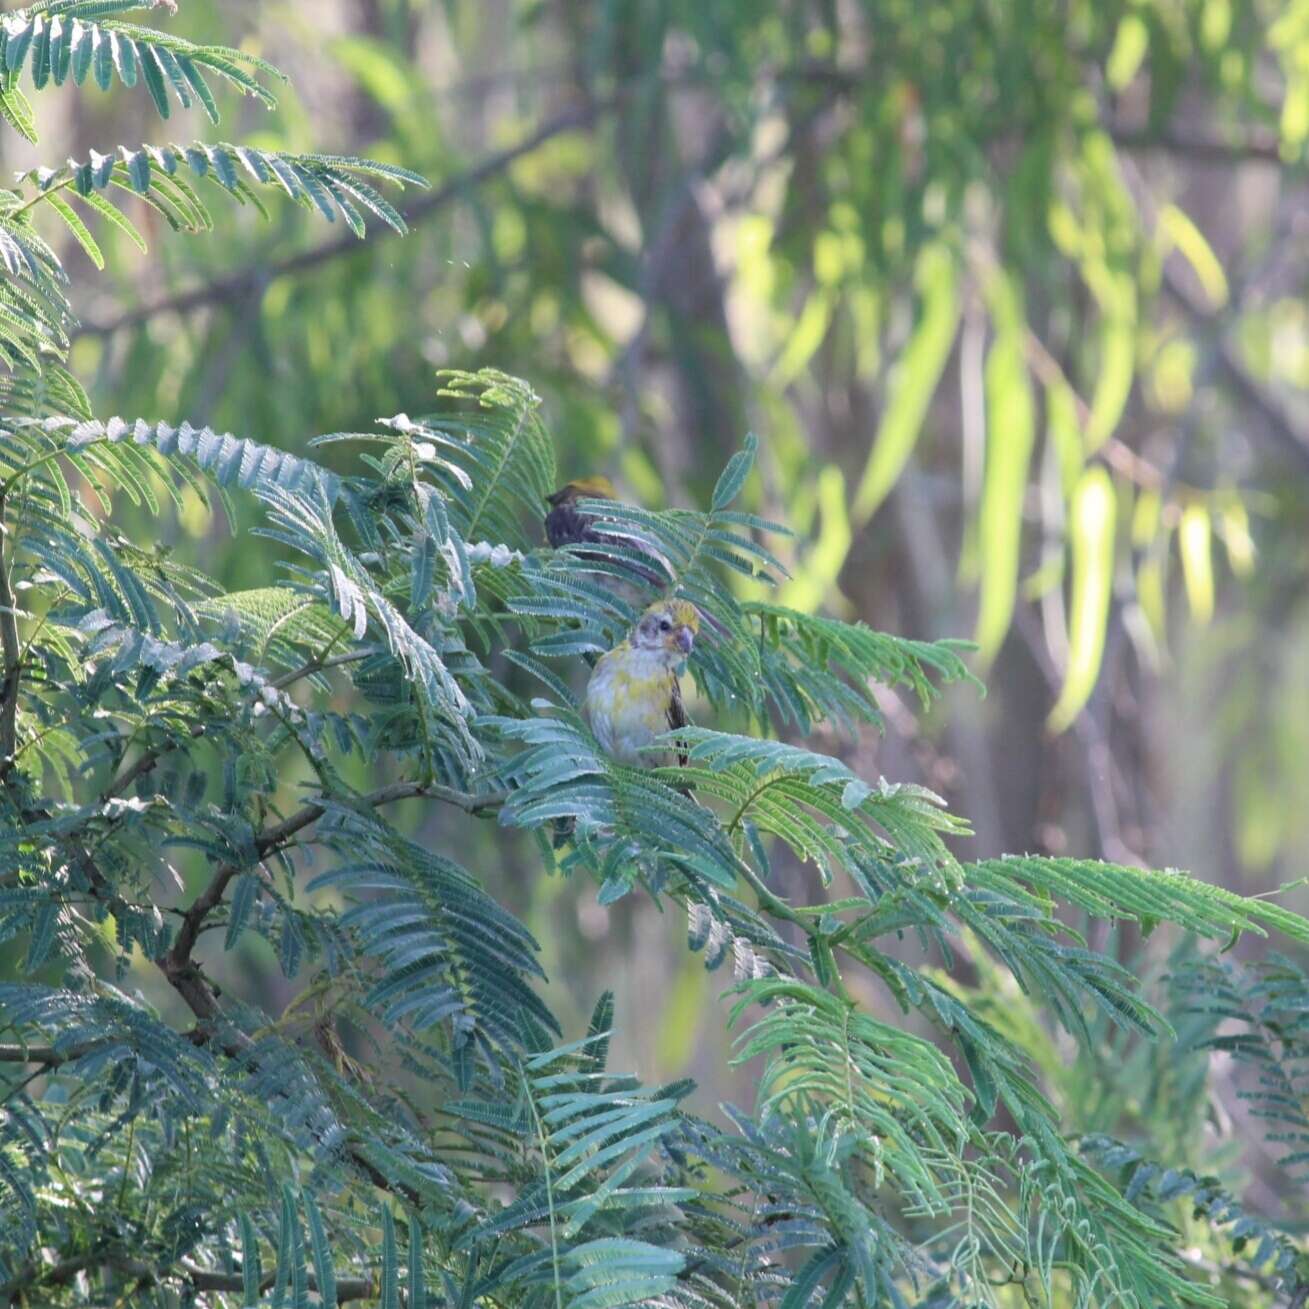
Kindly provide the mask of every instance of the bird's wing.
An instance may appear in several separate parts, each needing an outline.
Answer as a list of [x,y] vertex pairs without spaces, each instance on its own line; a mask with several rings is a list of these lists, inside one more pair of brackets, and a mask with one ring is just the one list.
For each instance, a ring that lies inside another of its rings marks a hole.
[[[676,730],[689,725],[681,693],[679,680],[675,673],[669,673],[670,689],[666,713],[669,729]],[[684,766],[689,762],[685,742],[678,742],[677,758],[680,766]]]
[[600,658],[592,672],[585,695],[584,708],[593,733],[604,751],[610,754],[614,752],[614,726],[612,712],[611,653]]
[[547,540],[552,547],[557,549],[563,546],[593,539],[590,529],[591,517],[583,515],[577,510],[574,499],[561,492],[556,495],[563,498],[551,497],[551,507],[544,520],[544,524]]

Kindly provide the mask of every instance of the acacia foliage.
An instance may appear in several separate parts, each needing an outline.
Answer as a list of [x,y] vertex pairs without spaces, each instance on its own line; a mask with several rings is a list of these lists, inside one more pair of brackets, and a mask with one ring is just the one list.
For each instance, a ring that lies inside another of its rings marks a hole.
[[[1088,1049],[1095,1014],[1151,1040],[1171,1030],[1116,961],[1092,951],[1055,911],[1068,905],[1114,921],[1171,922],[1219,942],[1247,930],[1309,941],[1309,923],[1265,900],[1246,900],[1178,874],[1036,857],[960,864],[948,841],[965,827],[924,788],[862,778],[836,757],[771,738],[774,724],[875,722],[874,681],[901,683],[930,700],[937,679],[966,677],[959,653],[735,598],[732,572],[765,581],[778,567],[761,539],[777,528],[733,507],[750,474],[753,442],[725,470],[708,513],[591,504],[620,545],[607,552],[540,549],[533,518],[556,474],[537,398],[523,382],[490,372],[442,377],[435,412],[329,439],[358,453],[346,471],[190,425],[11,418],[4,436],[5,586],[23,602],[4,617],[18,654],[7,679],[0,934],[23,945],[28,980],[0,987],[7,1079],[0,1156],[6,1286],[48,1296],[142,1286],[303,1298],[315,1287],[525,1303],[738,1303],[999,1304],[1006,1276],[1087,1303],[1221,1304],[1186,1272],[1167,1225],[1130,1201],[1066,1139],[1027,1052],[929,969],[905,962],[893,944],[910,931],[940,950],[963,932]],[[568,818],[572,837],[540,863],[598,882],[602,903],[640,893],[685,913],[690,947],[729,974],[739,1059],[763,1062],[758,1104],[715,1124],[683,1110],[690,1083],[646,1087],[605,1067],[613,1006],[602,996],[588,1034],[563,1033],[547,1002],[537,944],[474,873],[409,837],[390,814],[406,798],[537,834]],[[634,770],[602,755],[577,712],[570,672],[628,630],[634,593],[692,597],[708,620],[690,669],[710,716],[741,731],[687,728],[685,768]],[[282,549],[264,587],[226,594],[198,571],[116,535],[101,505],[160,485],[250,496],[262,510],[256,532]],[[212,977],[250,935],[267,941],[298,997],[282,1010],[221,994]],[[769,854],[780,845],[816,866],[839,898],[797,906],[773,890]],[[847,981],[868,970],[928,1026],[888,1024],[854,1001]],[[169,1004],[146,1000],[151,975],[174,994]],[[189,885],[165,880],[176,856]]]
[[[75,169],[27,180],[37,188],[5,214],[14,250],[40,252],[41,296],[16,288],[38,265],[20,262],[5,293],[33,314],[12,341],[0,445],[0,938],[23,955],[19,979],[0,984],[0,1295],[17,1303],[309,1303],[375,1297],[384,1305],[757,1305],[1216,1305],[1225,1303],[1182,1259],[1178,1232],[1070,1139],[1027,1047],[943,975],[898,948],[907,934],[944,955],[966,942],[1093,1056],[1095,1023],[1166,1042],[1172,1030],[1121,964],[1089,948],[1062,910],[1228,941],[1246,931],[1309,942],[1309,923],[1265,900],[1247,900],[1173,873],[1036,857],[961,864],[949,841],[967,828],[927,789],[860,776],[836,758],[775,734],[878,723],[874,684],[903,685],[929,704],[940,682],[968,677],[960,652],[793,611],[757,598],[782,571],[767,543],[784,529],[740,509],[756,451],[751,439],[722,472],[706,513],[591,502],[610,543],[603,552],[541,549],[534,521],[556,480],[552,441],[530,385],[495,371],[440,374],[432,413],[322,438],[333,465],[202,427],[86,415],[49,322],[67,320],[56,258],[32,222],[60,186],[83,195]],[[614,1005],[601,995],[586,1033],[564,1032],[550,1006],[537,941],[489,892],[493,880],[413,838],[402,801],[535,837],[540,870],[595,880],[602,903],[642,894],[685,917],[689,946],[728,979],[738,1059],[761,1067],[757,1103],[710,1121],[685,1109],[690,1082],[650,1086],[607,1067]],[[689,665],[712,728],[688,728],[684,769],[631,769],[602,755],[579,715],[574,691],[587,656],[622,639],[642,602],[674,594],[700,606],[707,634]],[[100,39],[200,91],[183,58],[228,75],[235,54],[190,52],[114,23],[127,4],[41,4],[5,24],[8,105],[26,66],[38,87],[73,76]],[[264,584],[237,592],[114,527],[114,504],[164,508],[193,494],[255,512]],[[243,157],[306,204],[346,188],[343,160]],[[275,953],[292,1002],[220,989],[253,940]],[[780,848],[815,866],[832,894],[809,906],[779,895],[771,861]],[[856,1001],[868,978],[884,985],[904,1015],[894,1023]],[[1274,1239],[1268,1278],[1296,1287],[1296,1265]],[[124,159],[129,186],[146,198],[157,172]]]

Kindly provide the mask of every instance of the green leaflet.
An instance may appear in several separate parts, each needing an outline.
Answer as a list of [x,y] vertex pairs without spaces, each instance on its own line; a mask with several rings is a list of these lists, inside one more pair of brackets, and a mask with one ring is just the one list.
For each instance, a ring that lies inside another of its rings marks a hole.
[[1069,519],[1069,546],[1071,554],[1072,582],[1068,664],[1060,694],[1048,718],[1051,732],[1063,732],[1081,711],[1095,686],[1103,653],[1113,581],[1116,514],[1114,486],[1108,472],[1100,465],[1092,465],[1082,476],[1073,497]]
[[1209,506],[1199,502],[1191,502],[1184,507],[1178,528],[1178,544],[1184,583],[1192,619],[1196,623],[1203,626],[1211,620],[1214,610],[1214,586],[1212,552],[1212,530]]
[[1085,437],[1087,454],[1097,451],[1117,428],[1129,398],[1135,370],[1136,327],[1133,303],[1131,316],[1106,316],[1100,327],[1100,366],[1091,400],[1091,412],[1087,421]]
[[192,93],[199,97],[215,123],[218,113],[201,68],[272,108],[277,100],[256,75],[284,80],[283,75],[265,61],[234,48],[197,44],[173,34],[106,19],[115,12],[141,7],[132,5],[73,3],[60,6],[65,12],[46,19],[39,15],[27,17],[20,10],[8,16],[5,33],[5,64],[14,74],[29,66],[34,87],[41,89],[49,79],[61,85],[70,74],[80,86],[94,62],[96,81],[107,90],[115,71],[124,87],[131,88],[142,78],[158,113],[166,119],[171,114],[164,83],[170,85],[183,107],[190,106]]
[[921,432],[926,413],[945,366],[957,330],[960,310],[954,255],[944,244],[926,246],[915,273],[920,295],[920,314],[914,331],[896,367],[890,394],[851,507],[851,518],[860,526],[872,517],[903,471]]
[[242,1261],[242,1278],[244,1302],[248,1305],[254,1304],[258,1301],[261,1279],[261,1269],[257,1234],[249,1214],[242,1212],[239,1217]]
[[1226,274],[1215,252],[1192,218],[1178,206],[1170,204],[1161,206],[1157,218],[1162,244],[1176,248],[1187,261],[1201,285],[1212,309],[1221,309],[1227,302],[1229,290]]
[[1061,379],[1046,387],[1045,396],[1048,440],[1054,448],[1060,473],[1060,482],[1065,500],[1071,501],[1084,464],[1084,444],[1077,411],[1077,400],[1070,386]]
[[986,422],[986,455],[979,517],[980,591],[976,638],[983,667],[993,662],[1010,627],[1017,591],[1024,510],[1029,468],[1035,437],[1035,404],[1025,359],[1024,336],[1026,326],[1021,307],[1011,291],[1004,287],[993,292],[998,307],[995,313],[997,337],[988,355],[985,368]]
[[[352,156],[294,154],[223,143],[196,143],[190,146],[146,147],[133,151],[121,146],[118,159],[92,151],[85,161],[71,160],[59,170],[33,169],[19,176],[18,183],[32,186],[37,202],[65,187],[87,202],[113,188],[127,188],[155,207],[175,230],[208,231],[213,224],[187,176],[197,180],[210,176],[240,203],[256,194],[238,172],[238,166],[255,186],[276,186],[300,206],[317,210],[330,221],[343,214],[359,236],[364,235],[360,208],[401,235],[407,230],[402,216],[371,183],[378,180],[401,186],[427,186],[425,180],[409,170]],[[149,71],[146,81],[166,107],[166,89],[158,61],[152,58],[141,65]],[[178,86],[189,87],[184,68],[174,62]]]

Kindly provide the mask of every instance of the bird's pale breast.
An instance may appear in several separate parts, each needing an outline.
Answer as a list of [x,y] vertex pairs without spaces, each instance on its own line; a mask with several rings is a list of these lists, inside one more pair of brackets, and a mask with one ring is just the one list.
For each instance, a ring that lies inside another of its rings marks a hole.
[[641,751],[657,736],[669,730],[668,712],[673,674],[666,666],[631,649],[620,647],[599,659],[588,685],[586,707],[593,731],[602,747],[618,761],[649,766],[660,761]]

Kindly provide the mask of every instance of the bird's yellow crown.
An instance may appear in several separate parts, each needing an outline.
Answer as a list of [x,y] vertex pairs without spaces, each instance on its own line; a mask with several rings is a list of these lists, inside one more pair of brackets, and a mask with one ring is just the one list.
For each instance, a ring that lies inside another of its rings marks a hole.
[[700,626],[700,614],[695,605],[688,601],[676,599],[669,601],[659,601],[647,608],[646,615],[658,613],[667,614],[674,624],[685,626],[694,634],[698,635]]
[[616,492],[610,480],[602,475],[595,475],[571,481],[546,498],[550,505],[557,505],[583,498],[617,499]]

